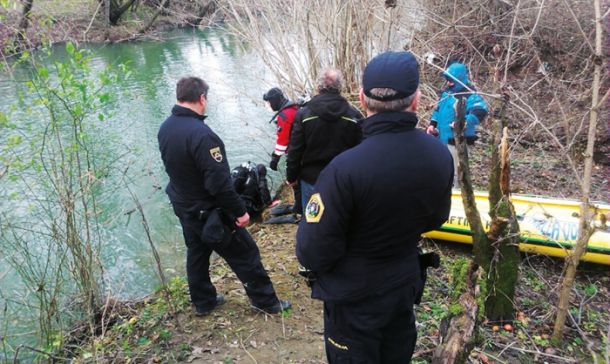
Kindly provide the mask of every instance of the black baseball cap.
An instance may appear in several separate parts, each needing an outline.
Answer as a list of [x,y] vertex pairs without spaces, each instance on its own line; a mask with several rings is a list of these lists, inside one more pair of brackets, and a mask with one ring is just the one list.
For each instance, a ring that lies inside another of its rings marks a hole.
[[[419,69],[417,61],[412,53],[404,51],[396,52],[392,51],[388,51],[378,55],[369,61],[364,71],[362,84],[365,95],[373,99],[381,101],[387,101],[405,98],[411,95],[417,90],[419,83]],[[381,97],[372,95],[369,91],[375,88],[389,88],[395,90],[397,94],[390,96]]]

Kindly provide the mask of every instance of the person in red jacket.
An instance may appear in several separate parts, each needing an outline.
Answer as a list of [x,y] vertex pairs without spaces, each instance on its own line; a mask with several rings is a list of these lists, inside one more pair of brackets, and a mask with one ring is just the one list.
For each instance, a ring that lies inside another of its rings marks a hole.
[[[269,166],[272,170],[277,171],[278,166],[281,156],[287,153],[293,121],[298,108],[297,104],[287,99],[279,87],[272,88],[263,95],[263,99],[267,102],[272,110],[276,112],[271,121],[275,122],[277,126],[277,132],[275,148],[271,155],[271,159]],[[298,184],[293,188],[295,202],[291,209],[293,214],[300,214],[302,209],[301,198],[301,190]],[[290,222],[295,222],[296,221],[290,220]]]
[[272,170],[277,171],[277,166],[282,155],[286,154],[289,142],[293,120],[298,108],[296,104],[287,99],[280,88],[274,87],[264,94],[263,98],[276,113],[271,120],[275,122],[277,126],[277,132],[275,149],[271,156],[271,161],[269,165]]

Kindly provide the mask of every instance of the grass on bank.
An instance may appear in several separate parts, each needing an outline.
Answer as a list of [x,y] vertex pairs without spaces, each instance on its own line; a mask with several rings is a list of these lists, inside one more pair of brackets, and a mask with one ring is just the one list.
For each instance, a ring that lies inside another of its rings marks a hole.
[[[542,256],[524,256],[520,269],[516,306],[516,319],[512,325],[501,327],[482,322],[478,334],[478,341],[469,359],[471,363],[536,363],[594,362],[593,355],[601,362],[608,347],[607,330],[610,319],[610,276],[606,267],[584,266],[579,275],[570,312],[572,319],[568,324],[566,339],[561,347],[553,346],[550,341],[555,309],[556,294],[553,288],[559,284],[562,261]],[[143,302],[132,306],[126,304],[122,313],[117,311],[115,324],[106,331],[105,335],[95,338],[77,349],[77,363],[98,362],[186,362],[201,358],[206,362],[228,363],[251,356],[260,360],[261,348],[254,344],[250,345],[243,339],[252,337],[253,332],[282,336],[280,332],[271,332],[267,319],[254,320],[252,311],[240,309],[242,302],[236,306],[220,307],[212,318],[201,321],[191,315],[187,285],[184,277],[173,277],[170,284],[171,300],[178,311],[179,325],[171,314],[163,295],[159,292]],[[445,317],[459,309],[451,304],[454,293],[452,272],[459,272],[460,263],[470,254],[468,248],[425,241],[425,249],[437,251],[442,257],[441,268],[429,271],[428,281],[421,305],[416,307],[417,315],[418,340],[413,362],[420,364],[429,362],[433,351],[438,345]],[[273,362],[314,363],[323,362],[321,312],[319,308],[309,306],[309,291],[297,274],[286,274],[284,268],[292,265],[292,245],[281,243],[280,249],[272,252],[260,249],[272,278],[280,296],[287,297],[286,289],[296,289],[301,295],[293,303],[299,316],[285,326],[305,327],[304,332],[294,337],[303,345],[290,356],[284,357],[277,356]],[[219,259],[213,270],[213,280],[221,292],[242,290],[230,269]],[[279,341],[274,343],[278,348],[278,353],[290,346],[294,347],[294,341]],[[311,359],[311,353],[320,351],[316,359]],[[203,344],[197,341],[204,331]],[[265,335],[258,335],[259,345]]]

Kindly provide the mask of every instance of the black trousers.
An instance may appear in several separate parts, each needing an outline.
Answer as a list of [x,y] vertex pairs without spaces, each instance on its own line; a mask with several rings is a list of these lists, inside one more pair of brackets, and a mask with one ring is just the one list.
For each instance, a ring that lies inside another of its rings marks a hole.
[[293,191],[294,200],[293,211],[294,214],[302,214],[303,212],[302,200],[301,195],[302,195],[301,191],[301,187],[299,181],[296,181],[295,185],[292,187]]
[[193,304],[202,309],[208,309],[214,306],[216,297],[216,290],[210,279],[209,272],[210,255],[214,251],[225,260],[241,281],[252,304],[257,307],[267,307],[277,303],[278,299],[270,279],[262,264],[259,250],[255,242],[246,229],[238,228],[233,232],[227,242],[213,248],[203,241],[201,234],[204,222],[195,219],[181,216],[180,212],[175,210],[176,214],[180,220],[187,249],[186,268],[191,299]]
[[421,286],[421,282],[418,276],[412,282],[384,294],[374,294],[360,301],[340,304],[328,302],[324,302],[324,334],[327,359],[330,364],[382,364],[409,363],[414,350],[417,336],[413,308],[415,297]]

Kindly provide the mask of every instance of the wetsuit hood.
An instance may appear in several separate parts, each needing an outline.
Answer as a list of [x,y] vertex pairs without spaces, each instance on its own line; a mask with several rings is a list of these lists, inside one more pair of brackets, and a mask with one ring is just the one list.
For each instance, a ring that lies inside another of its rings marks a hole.
[[263,100],[268,101],[273,111],[280,111],[285,105],[289,103],[289,101],[284,95],[282,91],[279,88],[275,87],[266,92],[263,96]]
[[331,121],[340,119],[343,116],[347,115],[350,109],[350,106],[346,99],[337,93],[322,93],[315,96],[306,104],[313,114],[323,119]]

